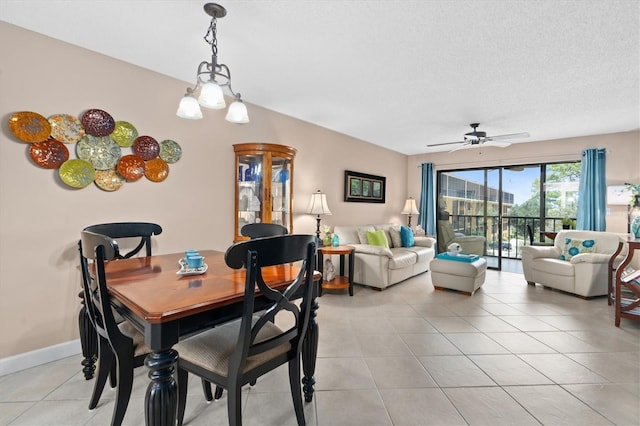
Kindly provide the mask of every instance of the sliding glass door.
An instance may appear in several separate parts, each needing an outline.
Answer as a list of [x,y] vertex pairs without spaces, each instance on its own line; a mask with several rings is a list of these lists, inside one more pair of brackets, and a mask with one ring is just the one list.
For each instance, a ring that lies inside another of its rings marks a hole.
[[480,235],[486,238],[485,257],[490,268],[503,270],[503,259],[521,259],[521,246],[531,244],[531,238],[536,243],[546,240],[545,234],[561,229],[563,217],[575,219],[577,200],[577,187],[579,179],[579,163],[557,163],[491,167],[487,168],[443,171],[438,171],[438,204],[439,220],[449,220],[456,235]]

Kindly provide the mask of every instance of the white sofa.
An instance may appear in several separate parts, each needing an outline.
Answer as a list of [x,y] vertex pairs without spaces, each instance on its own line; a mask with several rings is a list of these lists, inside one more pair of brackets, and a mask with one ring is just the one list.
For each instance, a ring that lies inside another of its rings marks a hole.
[[[522,263],[524,275],[527,282],[532,285],[536,283],[549,287],[578,295],[586,298],[608,294],[608,263],[610,258],[617,249],[619,241],[624,241],[622,235],[608,232],[568,230],[558,232],[553,246],[522,246]],[[592,239],[595,243],[592,252],[578,253],[566,261],[561,258],[564,252],[566,258],[567,241],[573,243]],[[619,257],[622,259],[626,253],[626,245]]]
[[[399,243],[399,225],[387,224],[378,225],[342,226],[335,226],[334,233],[338,235],[340,245],[347,245],[355,247],[354,258],[354,283],[382,289],[411,277],[427,271],[430,263],[435,255],[435,239],[431,237],[415,237],[415,245],[411,247],[402,247]],[[366,244],[366,231],[384,230],[390,246],[389,250],[383,247]]]

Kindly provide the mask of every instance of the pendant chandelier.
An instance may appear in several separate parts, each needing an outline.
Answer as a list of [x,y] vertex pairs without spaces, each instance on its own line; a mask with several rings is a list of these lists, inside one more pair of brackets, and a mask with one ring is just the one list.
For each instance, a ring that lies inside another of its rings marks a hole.
[[187,119],[202,119],[203,117],[200,106],[212,109],[224,109],[226,105],[222,88],[227,88],[235,100],[229,106],[225,119],[230,122],[240,124],[248,123],[249,119],[246,106],[242,101],[240,93],[235,93],[232,89],[230,71],[227,65],[217,63],[217,19],[226,16],[226,9],[222,6],[215,3],[208,3],[204,5],[204,10],[212,19],[204,40],[211,46],[212,52],[211,62],[203,61],[198,65],[196,85],[192,88],[187,88],[186,93],[180,102],[176,116]]

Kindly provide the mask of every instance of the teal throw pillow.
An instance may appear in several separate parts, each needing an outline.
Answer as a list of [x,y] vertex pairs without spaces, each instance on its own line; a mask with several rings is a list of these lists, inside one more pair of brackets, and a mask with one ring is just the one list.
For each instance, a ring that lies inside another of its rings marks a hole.
[[563,251],[560,257],[561,260],[569,261],[575,256],[582,253],[593,253],[595,250],[595,240],[591,239],[584,240],[569,238],[565,238],[565,246]]
[[389,246],[384,230],[379,230],[375,231],[367,231],[366,235],[368,244],[382,247],[389,248]]
[[402,244],[403,247],[413,247],[414,245],[414,237],[413,232],[410,228],[406,226],[402,226],[400,232]]

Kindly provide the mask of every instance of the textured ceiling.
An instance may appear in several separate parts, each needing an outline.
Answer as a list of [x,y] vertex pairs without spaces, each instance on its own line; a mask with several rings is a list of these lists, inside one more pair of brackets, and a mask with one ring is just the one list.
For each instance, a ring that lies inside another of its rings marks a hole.
[[[640,129],[640,0],[428,0],[420,1],[252,0],[220,0],[228,15],[218,21],[218,59],[231,68],[234,89],[250,102],[408,155],[446,150],[453,147],[430,148],[426,145],[460,140],[472,122],[481,122],[480,129],[492,135],[528,132],[531,138],[512,141],[519,143]],[[210,59],[210,47],[203,41],[210,19],[203,11],[204,0],[0,0],[1,20],[171,76],[193,84],[198,63]],[[176,108],[182,92],[176,96]]]

